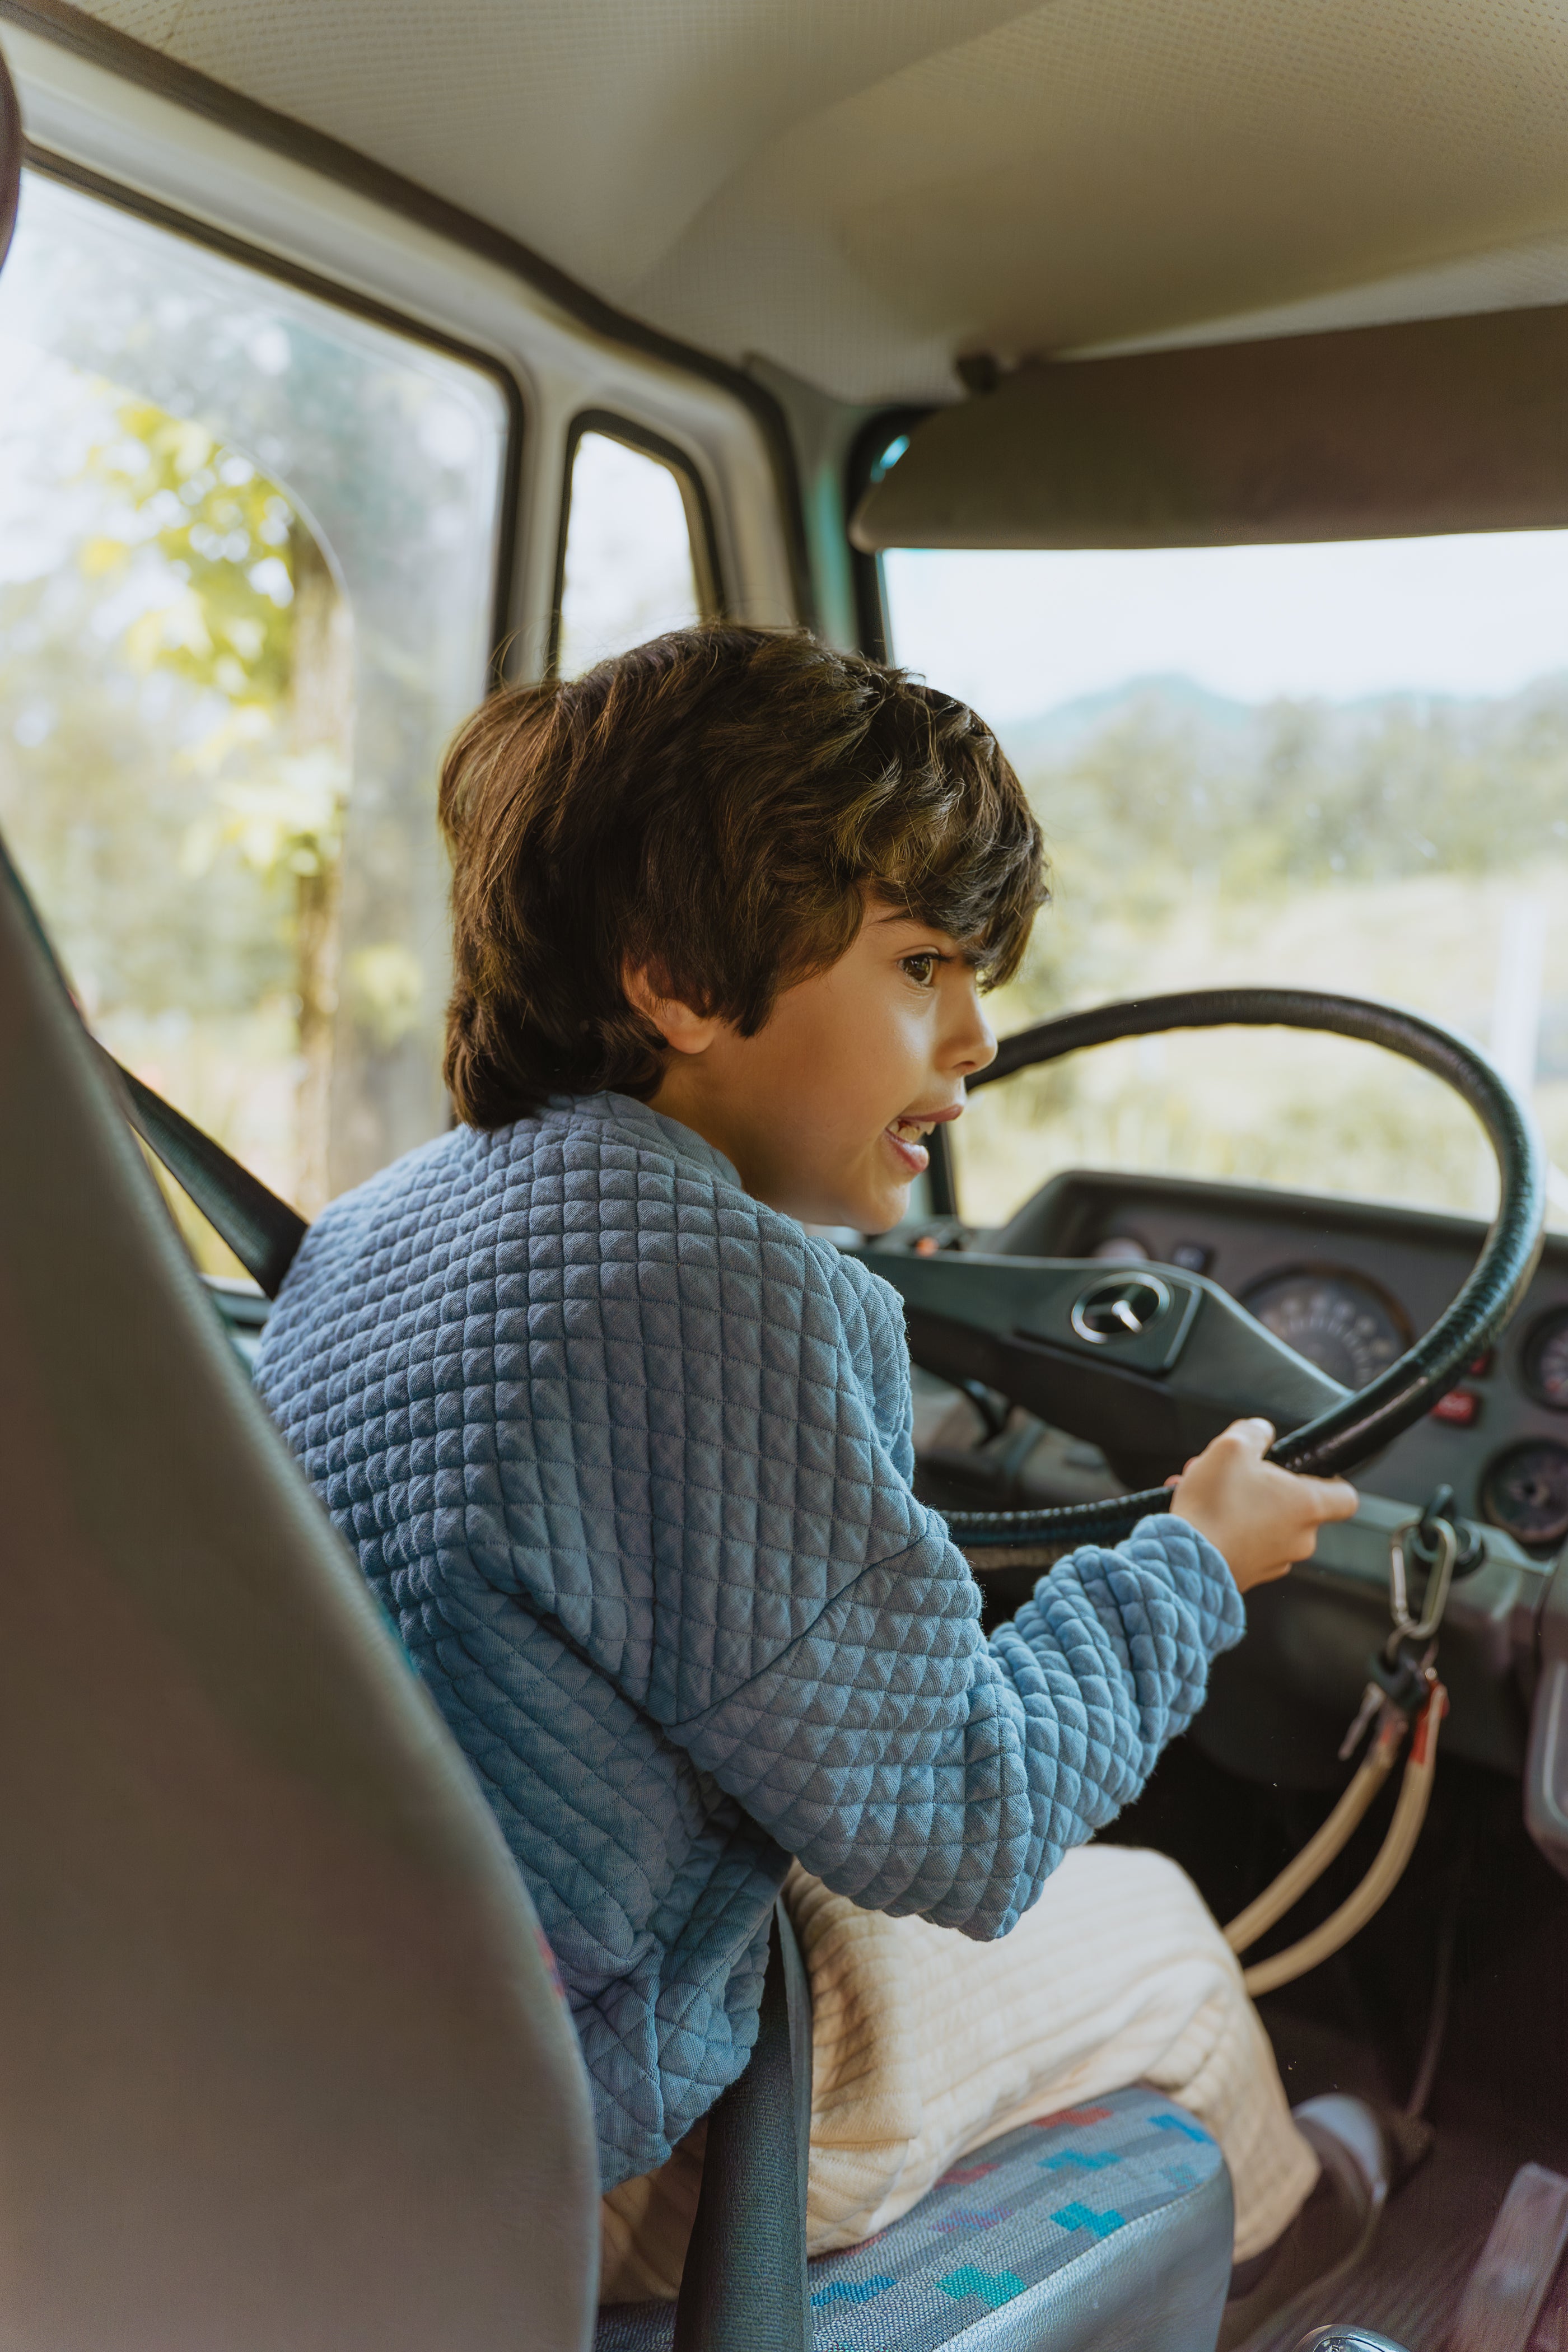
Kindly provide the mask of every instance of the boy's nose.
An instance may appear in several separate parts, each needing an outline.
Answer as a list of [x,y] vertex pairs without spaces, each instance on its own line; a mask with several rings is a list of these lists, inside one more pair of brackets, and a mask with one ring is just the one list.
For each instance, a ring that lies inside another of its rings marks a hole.
[[952,1066],[960,1075],[968,1076],[987,1066],[996,1057],[997,1039],[978,1001],[973,999],[968,1009],[969,1017],[956,1044],[958,1049]]

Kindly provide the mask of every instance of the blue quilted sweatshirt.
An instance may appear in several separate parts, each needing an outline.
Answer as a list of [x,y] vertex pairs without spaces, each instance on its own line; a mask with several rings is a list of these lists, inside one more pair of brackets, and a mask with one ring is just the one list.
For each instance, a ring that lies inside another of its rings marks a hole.
[[913,1496],[910,1370],[899,1297],[871,1272],[745,1194],[730,1163],[690,1131],[636,1101],[613,1094],[562,1101],[499,1132],[452,1131],[331,1205],[309,1234],[266,1330],[258,1383],[480,1777],[556,1953],[593,2084],[605,2187],[656,2167],[742,2068],[754,2038],[770,1910],[792,1855],[856,1903],[992,1939],[1011,1928],[1066,1852],[1116,1815],[1202,1702],[1209,1660],[1243,1632],[1241,1601],[1222,1558],[1183,1522],[1152,1517],[1116,1549],[1083,1549],[1051,1570],[1013,1623],[984,1638],[975,1582],[939,1516]]

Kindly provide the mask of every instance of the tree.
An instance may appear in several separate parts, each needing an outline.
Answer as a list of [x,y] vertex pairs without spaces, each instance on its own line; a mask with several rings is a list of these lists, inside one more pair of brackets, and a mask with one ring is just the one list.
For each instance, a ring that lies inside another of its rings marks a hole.
[[239,452],[221,446],[202,425],[172,416],[146,400],[121,400],[113,410],[114,433],[93,446],[87,465],[110,499],[104,528],[81,547],[83,574],[107,583],[133,572],[142,593],[121,631],[126,656],[143,672],[160,669],[188,681],[211,705],[211,723],[181,757],[207,787],[206,804],[188,825],[181,851],[183,871],[198,877],[223,857],[238,857],[268,884],[282,878],[289,888],[300,1066],[296,1099],[295,1192],[300,1207],[313,1214],[329,1197],[326,1151],[333,1021],[337,1003],[336,936],[342,823],[351,772],[353,648],[349,612],[319,542],[285,492]]

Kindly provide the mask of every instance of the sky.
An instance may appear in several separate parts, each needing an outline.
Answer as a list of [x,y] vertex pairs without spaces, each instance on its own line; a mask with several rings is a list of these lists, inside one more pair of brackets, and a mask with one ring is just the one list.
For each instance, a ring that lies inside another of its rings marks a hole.
[[1347,700],[1394,690],[1474,697],[1508,693],[1542,675],[1568,668],[1568,530],[1554,530],[1398,541],[1220,549],[1095,551],[890,551],[885,562],[894,657],[1002,725],[1139,677],[1177,673],[1241,702],[1287,696]]

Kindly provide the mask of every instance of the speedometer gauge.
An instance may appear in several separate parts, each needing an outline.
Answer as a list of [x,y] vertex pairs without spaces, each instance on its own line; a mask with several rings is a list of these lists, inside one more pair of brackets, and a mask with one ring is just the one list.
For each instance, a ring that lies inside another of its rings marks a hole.
[[1324,1372],[1352,1391],[1363,1389],[1399,1356],[1410,1343],[1409,1327],[1396,1304],[1366,1278],[1344,1271],[1308,1268],[1269,1276],[1245,1294],[1242,1302],[1272,1333]]
[[1541,1318],[1530,1334],[1524,1349],[1521,1368],[1526,1387],[1539,1402],[1560,1411],[1568,1411],[1568,1307],[1558,1307]]

